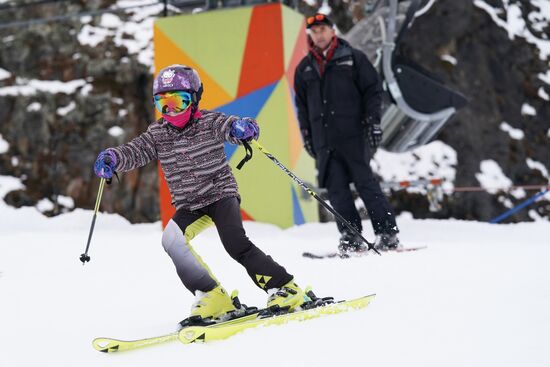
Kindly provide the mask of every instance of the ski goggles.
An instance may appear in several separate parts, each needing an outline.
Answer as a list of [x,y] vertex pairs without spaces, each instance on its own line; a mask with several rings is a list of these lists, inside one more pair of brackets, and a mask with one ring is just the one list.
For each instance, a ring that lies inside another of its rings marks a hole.
[[324,24],[331,26],[333,25],[332,21],[324,14],[314,14],[316,15],[306,18],[307,29],[311,28],[313,25]]
[[174,91],[172,92],[168,92],[160,93],[154,96],[154,101],[156,109],[161,113],[166,114],[164,113],[174,112],[176,113],[184,111],[192,104],[193,100],[192,94],[188,92],[182,91]]

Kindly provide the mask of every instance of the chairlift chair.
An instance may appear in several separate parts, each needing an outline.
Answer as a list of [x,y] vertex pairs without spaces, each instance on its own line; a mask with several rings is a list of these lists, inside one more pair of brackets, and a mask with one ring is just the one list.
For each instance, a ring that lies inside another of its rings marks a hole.
[[[392,0],[382,1],[378,0],[375,6],[370,9],[372,13],[365,21],[363,28],[359,27],[357,31],[352,30],[347,37],[350,41],[363,39],[362,49],[366,49],[368,56],[372,57],[373,44],[377,41],[383,43],[378,48],[378,57],[375,65],[381,73],[385,90],[385,100],[383,105],[381,126],[385,134],[380,146],[386,150],[396,152],[405,152],[428,143],[443,127],[448,120],[457,110],[466,105],[467,101],[463,95],[447,87],[433,75],[414,62],[398,54],[397,47],[412,23],[422,1],[418,0],[405,1],[398,5],[398,0]],[[368,38],[359,34],[367,32],[370,37],[377,35],[375,30],[373,34],[373,28],[379,27],[378,40]],[[399,33],[396,33],[397,23],[401,23]],[[387,3],[387,7],[380,7],[381,2]],[[407,12],[404,19],[403,12]]]

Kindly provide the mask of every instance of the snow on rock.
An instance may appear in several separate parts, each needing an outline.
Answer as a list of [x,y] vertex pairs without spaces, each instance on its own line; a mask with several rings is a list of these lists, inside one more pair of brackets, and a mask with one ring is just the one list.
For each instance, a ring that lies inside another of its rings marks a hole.
[[457,60],[454,56],[447,54],[440,56],[441,60],[448,62],[454,66],[458,65],[457,64]]
[[523,139],[525,135],[523,131],[519,129],[514,128],[506,122],[502,122],[500,125],[500,129],[503,131],[507,132],[512,139],[519,140]]
[[50,200],[46,198],[39,200],[37,204],[36,205],[37,210],[42,213],[53,210],[55,206],[53,202]]
[[429,2],[419,10],[415,13],[415,18],[417,18],[427,13],[436,1],[437,0],[429,0]]
[[0,80],[3,80],[8,78],[11,77],[12,74],[8,71],[4,69],[0,68]]
[[[403,153],[396,153],[388,152],[382,149],[378,149],[371,163],[372,170],[381,176],[384,181],[397,181],[423,179],[444,179],[443,189],[451,191],[454,187],[453,183],[456,175],[457,154],[454,149],[440,141],[433,141],[426,145],[417,148],[409,152]],[[417,189],[410,188],[411,192]]]
[[537,113],[535,108],[527,103],[524,103],[522,106],[521,110],[521,114],[524,115],[532,116],[536,116]]
[[[503,0],[502,5],[505,9],[496,8],[481,0],[474,0],[474,5],[484,10],[492,19],[496,24],[506,30],[511,41],[516,37],[524,38],[528,42],[535,45],[539,50],[539,55],[542,60],[546,60],[550,54],[550,40],[539,38],[532,33],[527,26],[525,21],[522,16],[521,3],[508,0]],[[532,4],[539,7],[541,11],[536,13],[542,18],[546,19],[550,18],[550,12],[547,11],[548,5],[542,1],[532,0]],[[529,15],[532,17],[536,17],[536,15]]]
[[540,73],[538,74],[538,78],[547,84],[550,85],[550,69],[544,73]]
[[[0,176],[0,199],[4,199],[5,195],[12,191],[17,190],[24,189],[25,187],[21,182],[21,180],[17,178],[9,176]],[[8,206],[2,201],[4,200],[0,200],[0,206]]]
[[64,116],[68,114],[69,112],[73,111],[76,107],[76,103],[73,101],[71,101],[67,106],[61,107],[57,109],[56,113],[60,116]]
[[5,153],[9,150],[9,146],[8,142],[4,140],[1,134],[0,135],[0,154],[4,154]]
[[27,106],[27,112],[35,112],[40,111],[41,107],[42,109],[42,104],[38,102],[33,102]]
[[139,62],[153,69],[153,23],[157,16],[162,13],[163,5],[157,2],[145,1],[119,1],[111,8],[116,9],[129,8],[126,12],[129,18],[128,20],[121,19],[118,15],[112,14],[103,14],[97,26],[93,26],[89,24],[85,24],[77,36],[77,38],[82,45],[96,46],[108,37],[113,37],[113,41],[117,46],[121,46],[126,48],[130,54],[136,55]]
[[510,195],[519,200],[525,198],[527,195],[526,191],[522,188],[515,188],[510,191]]
[[548,179],[550,184],[550,177],[548,171],[548,170],[544,164],[540,162],[534,160],[530,158],[526,158],[526,163],[529,168],[533,170],[539,170],[544,177]]
[[65,82],[54,80],[41,80],[31,79],[31,80],[18,77],[16,79],[16,85],[3,87],[0,87],[0,96],[14,96],[21,95],[28,96],[36,94],[38,92],[45,92],[54,94],[59,93],[70,94],[74,94],[76,90],[87,85],[87,82],[83,79],[77,79]]
[[113,126],[108,130],[108,134],[114,137],[118,137],[124,134],[124,130],[119,126]]
[[123,22],[118,15],[110,13],[106,13],[102,15],[99,24],[102,27],[115,29],[122,26]]
[[550,22],[550,2],[547,0],[531,0],[531,5],[538,9],[533,11],[528,14],[528,18],[530,22],[531,27],[536,31],[540,32],[544,32],[548,26]]
[[505,176],[502,170],[496,161],[492,160],[484,160],[480,162],[480,173],[476,173],[476,178],[480,183],[481,187],[491,194],[495,194],[500,190],[506,190],[510,188],[513,184],[509,178]]
[[547,101],[550,101],[550,97],[548,93],[546,92],[544,88],[540,87],[538,90],[538,96],[543,99]]
[[332,11],[332,9],[329,5],[327,0],[324,0],[321,7],[318,10],[318,12],[326,15],[330,15]]
[[63,206],[67,208],[72,209],[75,207],[74,200],[73,198],[67,196],[59,195],[57,198],[57,202]]
[[497,200],[505,207],[510,209],[511,208],[514,206],[513,202],[508,198],[504,196],[498,196],[498,198]]
[[99,27],[95,27],[88,24],[84,24],[77,36],[78,41],[82,45],[87,45],[93,47],[97,46],[97,45],[105,40],[108,36],[114,33],[104,28]]

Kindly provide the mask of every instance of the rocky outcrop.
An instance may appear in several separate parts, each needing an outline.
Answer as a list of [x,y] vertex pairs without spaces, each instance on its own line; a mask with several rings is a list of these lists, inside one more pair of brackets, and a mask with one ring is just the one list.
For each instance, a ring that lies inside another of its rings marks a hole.
[[[1,29],[0,67],[13,75],[0,81],[0,134],[9,144],[9,150],[0,156],[0,174],[19,177],[27,188],[7,194],[5,201],[13,206],[34,205],[41,199],[47,198],[56,204],[58,195],[71,197],[76,207],[93,208],[99,183],[92,170],[92,165],[98,152],[107,147],[120,144],[144,130],[153,117],[149,94],[152,82],[150,67],[137,61],[137,55],[129,53],[125,47],[116,45],[109,36],[95,46],[81,44],[77,36],[84,25],[79,17],[49,23]],[[121,213],[132,221],[156,221],[159,217],[157,173],[154,164],[125,175],[120,184],[114,184],[105,191],[102,208],[108,211]],[[95,1],[73,5],[48,5],[2,12],[2,23],[12,20],[81,12],[85,3],[87,10],[110,5],[107,1]],[[59,204],[45,214],[53,215],[71,209]],[[92,25],[101,21],[100,16],[86,22]],[[67,82],[53,89],[54,81]],[[69,88],[76,81],[80,81],[81,87]],[[52,81],[41,86],[38,81]],[[12,86],[11,90],[1,89],[6,86]]]
[[[25,189],[9,193],[3,200],[14,206],[33,205],[45,198],[59,204],[45,214],[53,215],[70,209],[71,205],[58,197],[71,197],[76,206],[90,209],[94,206],[98,184],[91,167],[98,152],[106,147],[121,144],[143,131],[153,117],[150,93],[152,74],[150,57],[148,62],[134,50],[124,46],[123,39],[132,40],[137,35],[111,30],[101,36],[106,19],[98,15],[69,18],[53,22],[0,29],[0,135],[9,145],[8,151],[0,154],[0,175],[16,176],[22,180]],[[438,137],[458,153],[455,186],[480,186],[477,177],[481,161],[492,160],[498,163],[507,177],[515,184],[548,184],[548,178],[527,159],[549,166],[550,105],[540,94],[550,92],[550,87],[537,76],[548,71],[548,61],[540,60],[537,48],[519,36],[511,40],[505,30],[497,25],[487,12],[468,1],[439,0],[415,22],[403,41],[402,53],[442,78],[446,83],[469,97],[469,105],[453,117]],[[466,219],[487,220],[526,198],[506,193],[454,193],[446,195],[440,212],[431,212],[425,195],[401,191],[392,194],[392,201],[398,212],[409,211],[417,217],[453,217]],[[157,167],[152,164],[124,175],[123,180],[105,190],[102,209],[121,214],[133,222],[159,220]],[[0,24],[21,20],[75,13],[112,6],[116,1],[97,0],[65,2],[0,11]],[[344,32],[361,18],[356,2],[353,18],[346,2],[330,0],[338,26]],[[501,128],[503,122],[525,134],[521,139],[514,138]],[[548,201],[531,206],[548,219],[550,213]],[[508,219],[514,221],[531,219],[525,210]],[[116,13],[120,20],[133,22],[132,12]],[[533,4],[519,0],[526,19]],[[97,43],[82,41],[83,34],[94,35],[100,39]],[[548,28],[538,26],[532,29],[541,37],[548,34]],[[525,103],[536,110],[536,116],[522,111]],[[311,14],[315,8],[301,3],[300,9]],[[457,60],[456,65],[446,60],[444,54]],[[43,84],[44,81],[60,81],[64,84]],[[504,6],[497,1],[486,1],[493,6]],[[92,31],[82,32],[86,26]]]

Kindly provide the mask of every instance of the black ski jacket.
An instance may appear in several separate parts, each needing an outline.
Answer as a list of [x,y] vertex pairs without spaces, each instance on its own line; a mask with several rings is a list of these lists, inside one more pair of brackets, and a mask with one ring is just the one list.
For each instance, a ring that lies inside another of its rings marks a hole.
[[330,61],[326,64],[324,73],[321,77],[318,64],[311,52],[301,60],[296,69],[294,82],[295,92],[295,99],[300,129],[308,135],[303,139],[310,139],[316,156],[319,185],[323,188],[326,167],[331,151],[336,150],[341,151],[344,155],[357,154],[363,155],[365,143],[364,138],[366,123],[380,123],[382,90],[379,75],[362,51],[353,48],[344,39],[338,39],[339,43]]

